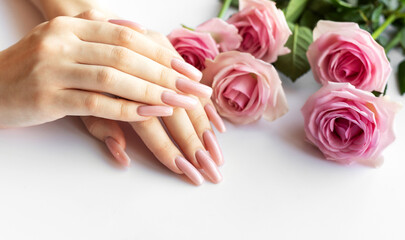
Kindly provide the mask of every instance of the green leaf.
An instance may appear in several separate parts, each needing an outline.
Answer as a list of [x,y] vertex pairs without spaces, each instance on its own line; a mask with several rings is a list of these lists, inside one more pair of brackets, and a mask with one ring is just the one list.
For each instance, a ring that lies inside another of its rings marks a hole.
[[307,4],[309,0],[291,0],[288,5],[286,11],[285,16],[286,14],[286,20],[290,22],[295,22],[301,15],[306,8]]
[[382,13],[384,5],[380,4],[377,8],[374,9],[371,16],[371,20],[373,27],[373,29],[377,29],[378,28],[380,24],[380,20]]
[[354,3],[348,2],[341,0],[333,0],[332,2],[337,6],[345,8],[352,8],[356,7]]
[[404,60],[399,64],[398,69],[398,77],[397,75],[398,80],[398,84],[401,95],[403,95],[405,92],[405,60]]
[[322,18],[320,16],[316,15],[311,11],[310,10],[306,10],[302,15],[300,19],[299,24],[300,26],[304,26],[309,28],[312,29],[316,26],[317,22]]
[[378,91],[374,91],[376,90],[372,91],[372,92],[375,96],[376,97],[380,97],[383,93]]
[[[231,2],[231,6],[237,8],[239,7],[239,0],[232,0]],[[223,3],[226,1],[224,0],[219,0]]]
[[292,81],[294,81],[307,72],[310,68],[306,55],[307,50],[309,46],[312,42],[312,31],[307,27],[296,25],[292,28],[293,33],[287,41],[286,45],[291,51],[289,54],[279,57],[277,62],[274,65],[277,69],[287,76],[291,78]]

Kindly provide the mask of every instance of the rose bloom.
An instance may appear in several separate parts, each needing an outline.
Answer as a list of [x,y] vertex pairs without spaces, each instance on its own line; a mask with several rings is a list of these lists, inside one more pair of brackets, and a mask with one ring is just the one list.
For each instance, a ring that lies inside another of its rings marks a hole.
[[287,101],[277,72],[274,67],[270,64],[255,58],[251,54],[234,51],[218,54],[214,61],[207,60],[206,64],[206,68],[203,72],[203,77],[202,82],[212,87],[213,91],[212,100],[217,109],[219,114],[234,123],[241,124],[246,124],[258,120],[261,116],[270,121],[274,120],[283,115],[288,111]]
[[221,19],[217,18],[213,18],[199,25],[195,30],[198,32],[205,32],[210,33],[219,46],[219,51],[224,52],[234,50],[239,48],[240,44],[241,44],[242,38],[238,33],[238,29],[233,25],[228,23]]
[[189,30],[184,28],[180,28],[172,31],[168,36],[168,38],[174,47],[177,51],[183,58],[187,62],[191,64],[197,68],[197,69],[202,70],[205,68],[205,59],[213,59],[219,54],[218,47],[215,41],[209,33],[198,32]]
[[282,11],[276,8],[275,2],[267,0],[239,0],[239,9],[240,11],[228,19],[228,23],[235,25],[243,39],[239,50],[245,52],[251,53],[255,57],[271,63],[275,62],[278,56],[289,53],[289,49],[284,46],[291,34],[291,32],[289,28],[284,15]]
[[383,92],[391,71],[391,68],[383,47],[378,44],[367,31],[360,29],[356,23],[344,22],[319,21],[313,33],[314,42],[310,46],[307,52],[307,57],[311,66],[313,73],[315,79],[322,84],[326,84],[328,81],[337,82],[346,82],[350,83],[356,87],[368,91],[376,91]]
[[394,141],[393,122],[395,113],[399,110],[399,104],[394,102],[389,101],[386,97],[376,97],[371,93],[363,90],[357,89],[352,85],[348,83],[336,83],[330,82],[322,87],[318,92],[311,96],[302,108],[302,113],[304,117],[306,135],[308,140],[322,151],[326,158],[330,160],[345,164],[350,164],[354,162],[358,162],[366,165],[375,166],[382,164],[381,151]]

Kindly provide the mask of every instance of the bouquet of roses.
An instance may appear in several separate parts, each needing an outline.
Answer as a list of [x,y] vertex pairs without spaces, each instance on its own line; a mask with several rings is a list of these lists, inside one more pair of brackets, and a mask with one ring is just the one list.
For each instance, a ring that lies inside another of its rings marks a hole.
[[[315,79],[324,86],[307,100],[302,109],[307,140],[319,148],[328,160],[349,164],[356,162],[368,165],[376,166],[382,163],[381,151],[394,141],[393,125],[394,115],[400,108],[399,104],[391,101],[384,96],[391,67],[385,53],[397,45],[405,44],[405,31],[401,30],[383,45],[383,33],[387,26],[404,17],[405,4],[397,1],[360,1],[326,0],[319,1],[303,0],[278,1],[260,0],[243,0],[237,1],[225,0],[219,16],[199,25],[195,29],[183,28],[174,30],[168,37],[172,44],[184,59],[204,72],[202,82],[213,88],[212,100],[219,113],[233,123],[244,124],[258,120],[262,116],[266,119],[272,121],[284,115],[288,110],[286,98],[276,68],[294,81],[311,68]],[[239,7],[239,11],[225,21],[220,19],[231,4]],[[352,21],[356,13],[361,15],[360,25]],[[400,75],[400,90],[404,90],[404,76]],[[386,2],[398,2],[398,7],[388,6]],[[405,66],[404,62],[400,67],[400,74]]]

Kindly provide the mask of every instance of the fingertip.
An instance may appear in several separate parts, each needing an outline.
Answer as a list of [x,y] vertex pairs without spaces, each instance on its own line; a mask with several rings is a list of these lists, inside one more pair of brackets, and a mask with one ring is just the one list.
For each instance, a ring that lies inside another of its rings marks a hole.
[[131,161],[129,157],[120,144],[112,137],[108,137],[105,139],[105,143],[110,152],[118,163],[123,166],[127,167],[129,166]]

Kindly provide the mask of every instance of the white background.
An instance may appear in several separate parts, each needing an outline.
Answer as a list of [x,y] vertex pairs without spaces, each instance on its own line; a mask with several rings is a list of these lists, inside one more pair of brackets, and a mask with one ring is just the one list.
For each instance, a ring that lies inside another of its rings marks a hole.
[[[221,168],[225,180],[217,186],[208,182],[200,187],[196,187],[164,168],[145,147],[131,130],[127,128],[128,152],[133,161],[131,169],[123,170],[115,165],[104,144],[89,136],[79,119],[67,118],[45,125],[22,129],[0,130],[0,239],[99,239],[304,239],[405,239],[405,163],[403,155],[405,140],[405,110],[400,111],[396,119],[397,141],[387,148],[384,154],[386,161],[382,167],[377,169],[360,166],[343,166],[323,160],[322,154],[304,141],[303,120],[299,110],[307,98],[320,87],[312,78],[310,73],[295,84],[283,79],[291,111],[284,117],[273,123],[262,121],[251,125],[237,127],[227,123],[228,132],[218,136],[227,163]],[[182,23],[192,27],[216,15],[220,6],[217,0],[150,0],[146,1],[104,0],[105,5],[124,18],[130,19],[167,34]],[[25,0],[0,0],[0,49],[4,49],[18,40],[34,26],[42,21],[39,13]],[[392,75],[388,93],[397,100],[405,104],[405,97],[400,97]],[[401,56],[398,52],[390,55],[395,70]]]

